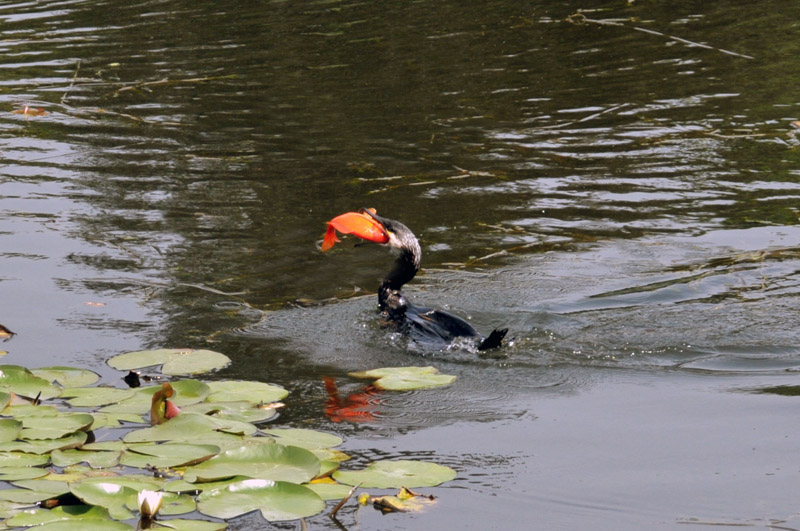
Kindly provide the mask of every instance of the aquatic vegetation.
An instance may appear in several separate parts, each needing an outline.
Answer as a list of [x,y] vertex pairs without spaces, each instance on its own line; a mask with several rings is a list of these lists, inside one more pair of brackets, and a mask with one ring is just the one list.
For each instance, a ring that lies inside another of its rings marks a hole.
[[[433,463],[408,460],[373,462],[362,470],[338,470],[350,457],[334,448],[344,441],[334,433],[262,424],[273,419],[289,392],[281,386],[259,382],[164,379],[164,375],[192,375],[219,369],[231,362],[226,356],[212,351],[184,349],[163,349],[122,354],[109,360],[109,365],[123,371],[161,367],[140,380],[159,384],[127,389],[97,385],[100,377],[92,371],[64,366],[31,370],[15,365],[0,365],[0,479],[8,487],[0,490],[0,516],[9,527],[41,526],[45,529],[135,529],[131,524],[140,517],[140,526],[204,531],[227,528],[225,522],[198,520],[196,513],[224,520],[258,510],[269,521],[295,520],[322,513],[328,500],[341,500],[335,511],[348,501],[358,487],[390,488],[434,486],[455,478],[455,470]],[[438,374],[434,368],[405,367],[368,371],[357,375],[389,382],[384,389],[415,389],[450,383],[455,377]],[[369,497],[377,508],[401,511],[410,503],[393,497]],[[195,512],[192,519],[170,518]],[[136,374],[129,381],[142,384]]]

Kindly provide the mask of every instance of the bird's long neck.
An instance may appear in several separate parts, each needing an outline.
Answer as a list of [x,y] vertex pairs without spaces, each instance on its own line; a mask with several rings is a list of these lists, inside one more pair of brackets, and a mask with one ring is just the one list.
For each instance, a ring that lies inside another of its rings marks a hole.
[[402,286],[409,282],[413,279],[420,267],[420,252],[418,242],[415,248],[405,248],[400,249],[400,253],[394,264],[394,266],[385,278],[383,284],[389,288],[395,290],[400,290]]

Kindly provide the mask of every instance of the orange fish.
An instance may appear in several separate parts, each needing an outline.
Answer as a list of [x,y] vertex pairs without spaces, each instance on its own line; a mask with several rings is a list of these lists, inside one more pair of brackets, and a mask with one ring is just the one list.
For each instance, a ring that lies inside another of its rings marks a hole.
[[[336,242],[340,242],[336,234],[337,231],[343,234],[353,234],[363,239],[377,243],[385,243],[389,241],[389,236],[381,223],[374,218],[367,214],[362,212],[348,212],[334,218],[328,222],[328,228],[322,243],[321,250],[324,252],[332,248]],[[370,212],[374,213],[374,209],[370,209]]]

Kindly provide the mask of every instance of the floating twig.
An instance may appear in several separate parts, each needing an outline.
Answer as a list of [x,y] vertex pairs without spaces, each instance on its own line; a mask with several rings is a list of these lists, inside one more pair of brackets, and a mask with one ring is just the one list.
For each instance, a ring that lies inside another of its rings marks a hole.
[[77,63],[76,69],[71,81],[70,85],[68,87],[60,100],[61,104],[64,104],[68,97],[69,93],[74,86],[81,67],[81,60],[79,59]]
[[341,508],[353,495],[358,488],[362,484],[359,482],[358,484],[352,487],[345,497],[340,500],[337,504],[331,511],[329,514],[329,517],[335,519],[336,515]]
[[565,18],[566,21],[576,25],[592,24],[630,28],[637,31],[654,35],[692,46],[713,50],[732,56],[753,60],[755,57],[693,41],[672,35],[667,34],[651,29],[635,26],[630,26],[622,22],[611,20],[590,19],[580,12],[577,12]]
[[124,86],[116,90],[114,94],[114,98],[124,91],[135,90],[159,85],[178,84],[203,82],[222,79],[227,79],[235,77],[237,75],[227,75],[223,76],[211,76],[194,78],[174,79],[165,78],[157,81],[141,82]]

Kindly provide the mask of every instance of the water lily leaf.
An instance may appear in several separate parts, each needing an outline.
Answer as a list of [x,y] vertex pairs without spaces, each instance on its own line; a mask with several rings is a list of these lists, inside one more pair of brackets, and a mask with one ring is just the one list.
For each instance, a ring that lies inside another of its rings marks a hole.
[[30,509],[17,514],[6,522],[10,527],[18,527],[37,526],[48,523],[61,521],[74,522],[74,525],[82,525],[84,521],[94,520],[108,522],[111,518],[106,509],[102,507],[85,505],[68,505],[64,506],[58,506],[50,510],[44,509]]
[[310,489],[294,483],[261,479],[248,479],[222,488],[207,490],[198,496],[198,510],[203,514],[224,519],[232,518],[259,509],[266,520],[273,521],[293,520],[315,515],[325,509],[325,502]]
[[14,481],[13,484],[14,486],[40,492],[46,492],[56,496],[69,492],[69,488],[66,482],[52,479],[48,479],[49,474],[38,479]]
[[70,367],[54,366],[35,369],[30,370],[33,374],[51,382],[56,382],[63,387],[83,387],[91,385],[95,383],[99,380],[100,376],[91,370]]
[[320,498],[326,501],[335,500],[340,500],[347,496],[352,488],[351,486],[339,484],[334,482],[335,483],[315,483],[305,484],[304,486],[315,492]]
[[91,415],[96,419],[91,429],[96,430],[102,428],[116,428],[122,426],[123,422],[138,424],[145,424],[146,422],[141,415],[122,413],[115,414],[113,413],[106,413],[92,412]]
[[0,419],[0,442],[6,442],[16,440],[22,428],[22,424],[20,421],[13,419]]
[[[196,503],[193,497],[185,494],[180,494],[172,492],[162,492],[162,501],[161,506],[158,512],[158,516],[167,515],[177,515],[189,513],[196,510]],[[127,500],[126,507],[133,511],[138,511],[138,495],[132,495]]]
[[29,479],[33,479],[44,476],[48,474],[48,470],[42,468],[23,466],[8,466],[6,467],[0,468],[0,481],[13,481]]
[[57,439],[78,431],[88,431],[94,422],[94,417],[87,413],[62,413],[61,415],[50,417],[39,417],[29,416],[22,419],[23,428],[18,438],[25,440]]
[[260,444],[256,445],[246,445],[239,448],[228,450],[198,465],[186,469],[184,479],[190,482],[207,481],[241,475],[252,478],[288,481],[299,483],[308,481],[317,475],[320,469],[320,461],[309,451],[299,447],[274,444]]
[[62,413],[54,406],[44,405],[16,404],[7,406],[2,413],[5,416],[11,416],[17,419],[21,419],[25,417],[57,416]]
[[81,387],[77,388],[70,388],[64,389],[61,395],[62,398],[67,398],[67,402],[74,407],[97,407],[109,404],[114,404],[132,397],[137,392],[132,389],[122,389],[106,387]]
[[48,464],[50,460],[49,456],[45,455],[41,455],[18,452],[0,452],[0,468],[11,466],[40,466]]
[[456,380],[456,376],[439,374],[437,368],[430,367],[393,367],[377,369],[367,371],[348,373],[354,378],[376,379],[374,385],[380,389],[398,391],[430,388],[448,385]]
[[35,491],[27,489],[15,488],[9,489],[0,489],[0,500],[22,503],[32,505],[42,501],[56,497],[56,496],[51,493],[40,491]]
[[0,411],[1,411],[8,405],[12,398],[12,397],[11,393],[5,392],[0,392]]
[[270,419],[276,415],[277,411],[273,408],[260,408],[247,401],[235,401],[233,402],[202,402],[190,405],[181,409],[185,413],[190,412],[213,416],[222,419],[228,419],[251,423],[259,423]]
[[365,469],[358,471],[337,471],[332,475],[335,480],[352,486],[360,483],[362,487],[382,488],[423,487],[435,486],[447,481],[454,479],[457,475],[456,471],[451,468],[433,463],[410,460],[395,460],[374,462],[368,465]]
[[21,504],[19,503],[0,500],[0,518],[7,518],[13,515],[21,512],[26,509],[30,508],[30,504]]
[[87,478],[70,484],[70,491],[79,499],[89,505],[94,505],[106,508],[113,519],[124,520],[130,519],[135,516],[126,508],[126,504],[131,497],[135,498],[140,490],[159,490],[158,483],[127,476],[125,477],[91,478]]
[[208,350],[180,349],[158,349],[154,350],[130,352],[116,356],[108,360],[108,364],[115,369],[125,371],[158,365],[162,365],[162,373],[169,375],[191,375],[205,373],[225,367],[230,363],[230,358],[220,353]]
[[[80,531],[133,531],[135,528],[125,523],[112,520],[103,521],[91,519],[93,520],[80,520]],[[36,531],[75,531],[76,522],[72,521],[58,521],[44,524],[36,527]]]
[[121,451],[88,451],[81,449],[72,449],[70,450],[56,450],[51,453],[52,462],[56,466],[65,467],[80,463],[85,461],[91,468],[109,468],[117,466],[120,461]]
[[24,367],[13,365],[0,365],[0,391],[7,392],[12,392],[28,398],[34,398],[38,396],[43,400],[55,397],[60,395],[61,389],[53,385],[47,380],[36,376],[30,371]]
[[261,382],[243,381],[217,381],[208,383],[212,393],[207,397],[207,401],[212,402],[247,401],[254,404],[269,403],[281,400],[289,394],[287,390],[282,387]]
[[[140,415],[149,412],[151,408],[153,395],[162,389],[162,385],[157,385],[136,389],[131,397],[115,404],[103,407],[98,411],[102,413],[117,414],[133,414]],[[175,393],[171,399],[175,404],[181,407],[203,401],[208,395],[210,390],[208,385],[200,381],[187,379],[170,382]]]
[[297,446],[308,449],[329,448],[337,446],[344,442],[341,438],[332,434],[320,431],[308,429],[284,428],[260,430],[265,434],[273,436],[278,443]]
[[42,454],[49,453],[57,449],[65,450],[79,447],[84,444],[87,439],[87,433],[82,431],[78,431],[58,439],[51,439],[15,441],[0,443],[0,452],[15,451],[19,451],[29,453]]
[[132,446],[124,452],[120,464],[140,468],[150,466],[161,468],[172,468],[184,466],[190,466],[205,461],[216,455],[220,452],[220,447],[213,445],[202,445],[183,443],[166,443],[162,444],[148,444]]
[[172,481],[167,484],[161,489],[168,492],[187,493],[201,492],[207,490],[216,489],[251,478],[244,476],[234,476],[234,477],[220,481],[190,483],[182,479]]
[[158,521],[158,525],[165,528],[174,529],[178,531],[223,531],[228,528],[226,523],[204,521],[202,520],[174,519],[162,520]]
[[195,414],[182,414],[162,424],[147,428],[129,432],[122,438],[126,442],[151,442],[166,441],[216,443],[204,438],[209,435],[218,435],[213,432],[220,432],[235,436],[250,435],[256,432],[256,428],[250,424]]

